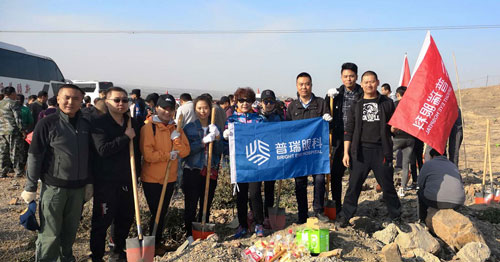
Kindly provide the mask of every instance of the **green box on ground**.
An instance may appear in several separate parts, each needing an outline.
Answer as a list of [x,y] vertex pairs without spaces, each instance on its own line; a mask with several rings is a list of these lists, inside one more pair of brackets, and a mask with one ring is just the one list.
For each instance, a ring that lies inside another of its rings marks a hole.
[[329,229],[309,229],[305,228],[307,229],[300,230],[296,232],[296,242],[298,245],[302,244],[313,254],[320,254],[318,253],[329,251]]

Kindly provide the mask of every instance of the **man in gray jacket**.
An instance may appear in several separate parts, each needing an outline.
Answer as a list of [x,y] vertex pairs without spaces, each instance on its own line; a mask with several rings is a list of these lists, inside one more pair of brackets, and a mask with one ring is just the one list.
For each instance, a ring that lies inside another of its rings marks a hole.
[[21,197],[28,203],[35,200],[37,188],[38,179],[42,180],[40,196],[40,228],[36,244],[35,261],[75,261],[72,250],[72,246],[75,239],[84,201],[85,189],[90,177],[88,164],[90,135],[90,123],[81,115],[80,108],[84,93],[77,86],[68,84],[60,87],[57,98],[59,106],[56,113],[50,115],[39,121],[34,131],[32,142],[29,149],[27,183]]
[[432,159],[424,164],[418,177],[418,183],[419,189],[418,193],[419,205],[419,218],[422,222],[426,220],[428,207],[432,207],[438,209],[454,209],[464,204],[465,199],[465,195],[463,183],[461,176],[455,164],[439,153],[435,149],[431,149],[430,154]]

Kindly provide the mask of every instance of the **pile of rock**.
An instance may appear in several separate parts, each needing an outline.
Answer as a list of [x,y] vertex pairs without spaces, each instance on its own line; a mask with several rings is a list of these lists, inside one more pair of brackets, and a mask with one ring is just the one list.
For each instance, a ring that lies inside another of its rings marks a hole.
[[[385,245],[381,251],[381,255],[385,261],[403,261],[403,258],[407,260],[414,258],[417,261],[441,261],[438,256],[445,254],[443,247],[453,254],[457,252],[452,259],[454,260],[476,262],[484,262],[490,257],[491,253],[482,236],[475,226],[468,218],[453,210],[430,210],[426,222],[427,227],[422,224],[410,224],[402,226],[398,226],[394,224],[390,224],[384,229],[374,233],[373,237]],[[438,237],[436,239],[431,232]]]

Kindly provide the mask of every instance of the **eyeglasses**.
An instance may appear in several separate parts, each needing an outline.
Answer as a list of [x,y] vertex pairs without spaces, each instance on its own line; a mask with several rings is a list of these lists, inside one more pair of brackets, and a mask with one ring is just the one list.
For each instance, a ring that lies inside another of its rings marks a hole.
[[242,103],[246,102],[250,104],[254,102],[250,99],[248,98],[244,99],[246,98],[240,98],[237,100],[239,103]]
[[122,99],[118,98],[113,98],[115,99],[108,99],[106,100],[111,100],[117,104],[121,102],[120,101],[125,104],[126,103],[128,103],[128,98],[120,98]]
[[266,105],[271,104],[275,104],[276,102],[277,101],[269,100],[265,100],[262,102]]

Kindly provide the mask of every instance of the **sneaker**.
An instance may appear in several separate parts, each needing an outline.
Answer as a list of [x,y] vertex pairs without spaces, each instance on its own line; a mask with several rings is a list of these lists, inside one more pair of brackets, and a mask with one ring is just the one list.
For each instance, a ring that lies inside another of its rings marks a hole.
[[242,237],[246,235],[247,233],[247,229],[240,226],[239,227],[237,231],[234,235],[234,238],[237,239]]
[[271,229],[270,221],[269,218],[265,218],[263,222],[263,225],[264,229]]
[[336,218],[336,223],[339,227],[344,228],[348,226],[350,226],[349,219],[345,218],[347,217],[341,216]]
[[255,232],[257,237],[264,237],[264,230],[263,225],[259,224],[258,223],[255,227]]
[[413,183],[404,190],[413,190],[417,189],[417,184],[415,183]]
[[405,197],[405,193],[403,188],[401,188],[403,187],[399,188],[398,192],[398,196],[401,197]]
[[330,221],[329,220],[329,218],[323,214],[319,212],[318,211],[315,215],[315,217],[317,217],[319,221],[326,222]]

